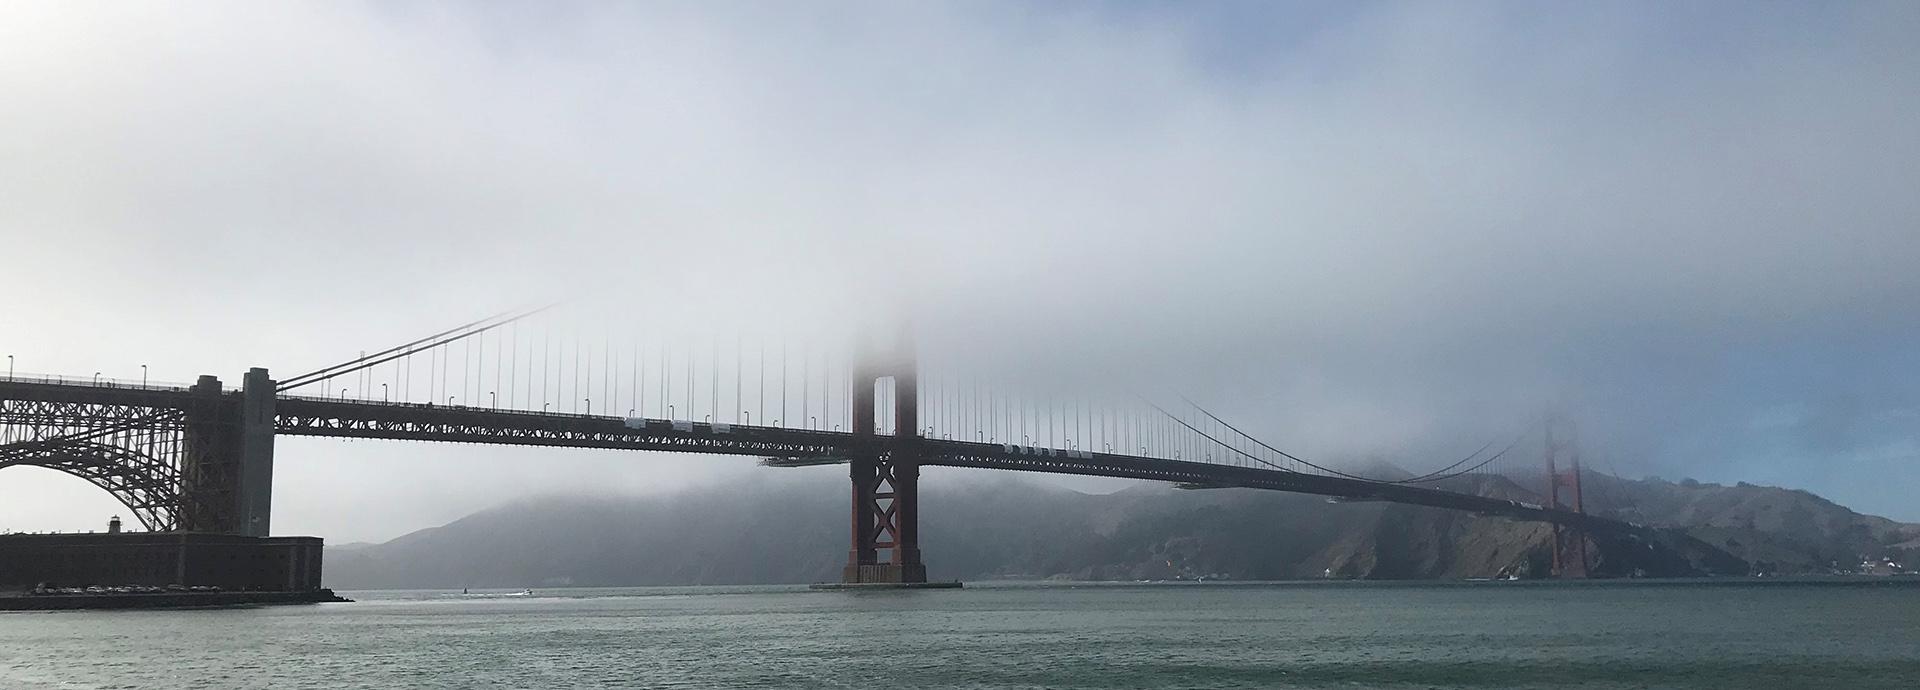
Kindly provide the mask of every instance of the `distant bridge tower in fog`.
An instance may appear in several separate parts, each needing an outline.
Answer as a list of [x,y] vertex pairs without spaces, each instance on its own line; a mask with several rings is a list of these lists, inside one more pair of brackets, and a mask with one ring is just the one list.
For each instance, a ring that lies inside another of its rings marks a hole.
[[[1579,514],[1584,514],[1581,484],[1581,468],[1579,454],[1575,439],[1575,428],[1573,422],[1549,418],[1546,423],[1544,457],[1546,472],[1546,507],[1552,510],[1566,510]],[[1589,573],[1589,558],[1586,532],[1576,524],[1565,524],[1552,522],[1552,574],[1556,577],[1574,579],[1586,578]],[[1559,466],[1558,459],[1564,452],[1568,464],[1564,472]],[[1556,427],[1565,429],[1564,435],[1556,436]]]

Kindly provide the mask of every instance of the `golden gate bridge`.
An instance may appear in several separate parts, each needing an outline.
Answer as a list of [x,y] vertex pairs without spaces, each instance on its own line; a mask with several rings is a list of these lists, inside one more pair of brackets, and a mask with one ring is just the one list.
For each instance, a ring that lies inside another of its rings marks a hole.
[[263,368],[250,369],[235,388],[210,375],[190,385],[15,373],[0,379],[0,467],[37,466],[77,476],[113,494],[149,531],[269,536],[276,436],[300,436],[615,449],[754,456],[770,467],[846,465],[851,489],[846,583],[918,583],[928,579],[918,532],[920,468],[961,467],[1166,481],[1190,488],[1250,488],[1324,495],[1332,501],[1387,501],[1553,525],[1552,572],[1563,577],[1587,576],[1589,538],[1641,539],[1646,528],[1583,512],[1577,457],[1563,464],[1549,435],[1544,490],[1522,490],[1509,479],[1522,465],[1514,444],[1486,447],[1431,472],[1400,477],[1364,477],[1284,451],[1185,397],[1128,391],[1107,380],[1074,384],[1039,371],[990,377],[962,353],[922,345],[905,326],[885,329],[848,342],[822,344],[771,337],[677,336],[612,327],[586,334],[541,326],[547,307],[499,314],[277,381]]

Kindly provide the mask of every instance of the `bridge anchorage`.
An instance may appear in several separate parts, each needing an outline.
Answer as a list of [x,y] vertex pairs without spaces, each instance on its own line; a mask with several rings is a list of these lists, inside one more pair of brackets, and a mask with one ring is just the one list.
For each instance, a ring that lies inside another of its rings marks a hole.
[[265,368],[246,373],[241,391],[227,391],[217,377],[203,376],[191,387],[174,387],[8,380],[0,399],[0,467],[35,466],[67,473],[99,486],[123,502],[149,532],[193,532],[265,537],[270,533],[276,387]]

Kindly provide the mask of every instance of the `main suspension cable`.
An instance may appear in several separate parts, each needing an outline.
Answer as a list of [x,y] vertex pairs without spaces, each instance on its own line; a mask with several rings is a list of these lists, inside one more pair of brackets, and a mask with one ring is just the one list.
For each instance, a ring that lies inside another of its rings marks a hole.
[[334,377],[348,374],[413,354],[418,351],[433,348],[487,332],[493,329],[546,311],[558,305],[554,303],[521,312],[504,312],[471,322],[373,354],[297,376],[283,381],[276,386],[276,392],[284,392]]
[[[1519,443],[1519,438],[1500,452],[1471,467],[1451,474],[1447,472],[1468,462],[1491,446],[1491,442],[1468,456],[1444,468],[1421,476],[1398,480],[1384,480],[1346,473],[1309,461],[1277,448],[1247,433],[1188,398],[1181,396],[1183,401],[1204,415],[1248,441],[1288,459],[1339,477],[1385,484],[1405,484],[1434,482],[1464,475],[1487,465],[1503,456]],[[1147,402],[1157,410],[1211,441],[1244,456],[1276,469],[1284,469],[1273,463],[1244,452],[1196,428],[1149,401]]]

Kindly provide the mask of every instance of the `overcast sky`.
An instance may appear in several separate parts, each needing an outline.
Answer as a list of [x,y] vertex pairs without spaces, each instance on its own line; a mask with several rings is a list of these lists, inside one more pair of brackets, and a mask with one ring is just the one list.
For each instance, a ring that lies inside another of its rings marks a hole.
[[[1083,354],[1169,382],[1285,448],[1325,458],[1386,458],[1422,469],[1557,413],[1578,421],[1585,455],[1603,470],[1806,488],[1865,512],[1920,518],[1920,3],[934,3],[6,3],[0,7],[0,348],[23,371],[188,381],[204,372],[234,381],[250,365],[299,372],[510,307],[564,296],[628,305],[607,318],[696,321],[707,315],[833,323],[872,311],[905,309],[946,331],[982,334],[1037,361]],[[275,530],[345,541],[385,539],[532,492],[661,490],[758,472],[749,459],[283,438],[278,451]],[[0,471],[0,528],[87,529],[122,509],[102,491],[43,469]]]

